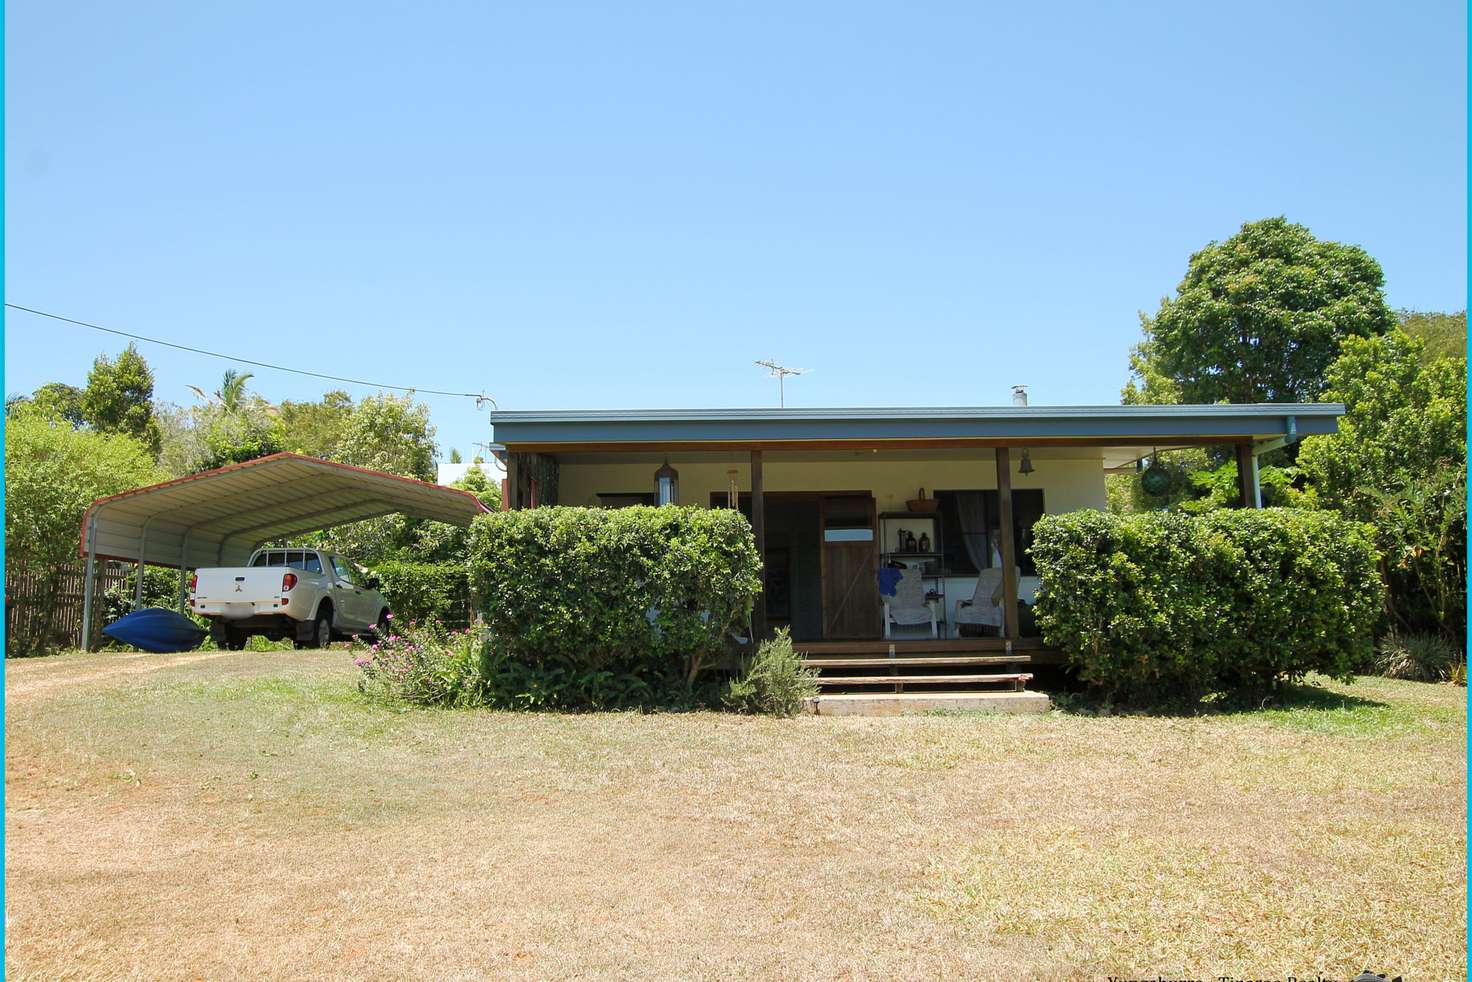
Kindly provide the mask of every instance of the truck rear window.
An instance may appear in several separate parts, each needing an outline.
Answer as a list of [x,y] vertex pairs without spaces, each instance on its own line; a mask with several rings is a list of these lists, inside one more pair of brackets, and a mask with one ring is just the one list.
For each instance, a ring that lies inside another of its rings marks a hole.
[[259,553],[251,564],[254,567],[285,567],[310,572],[319,573],[323,571],[318,555],[314,552],[306,552],[298,550],[275,550]]

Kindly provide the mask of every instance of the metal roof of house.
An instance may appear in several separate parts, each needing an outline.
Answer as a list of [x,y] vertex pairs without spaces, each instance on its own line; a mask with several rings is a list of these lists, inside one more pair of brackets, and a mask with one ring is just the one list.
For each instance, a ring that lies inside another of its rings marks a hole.
[[302,455],[281,453],[94,500],[84,514],[81,547],[84,556],[92,546],[100,557],[188,567],[242,564],[260,543],[395,513],[465,526],[486,507],[470,492]]
[[497,411],[490,414],[497,442],[516,450],[516,445],[697,444],[759,444],[793,442],[976,441],[1107,442],[1270,440],[1293,432],[1300,436],[1334,433],[1345,406],[1335,403],[1283,404],[1107,406],[1030,406],[898,408]]

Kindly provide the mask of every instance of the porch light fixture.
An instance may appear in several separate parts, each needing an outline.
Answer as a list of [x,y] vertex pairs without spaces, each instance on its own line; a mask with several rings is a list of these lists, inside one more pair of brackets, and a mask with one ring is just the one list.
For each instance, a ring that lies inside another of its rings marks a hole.
[[655,473],[656,500],[658,505],[669,505],[678,504],[678,472],[670,466],[667,459],[664,463]]
[[1019,468],[1019,473],[1023,475],[1029,475],[1033,473],[1035,469],[1030,458],[1030,451],[1025,448],[1021,452]]

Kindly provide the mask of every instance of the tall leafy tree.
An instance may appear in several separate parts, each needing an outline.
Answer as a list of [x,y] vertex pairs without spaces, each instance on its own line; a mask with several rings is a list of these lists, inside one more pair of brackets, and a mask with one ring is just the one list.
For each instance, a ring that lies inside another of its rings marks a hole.
[[1427,363],[1446,357],[1465,357],[1467,345],[1467,311],[1463,310],[1453,313],[1423,312],[1403,310],[1398,313],[1399,324],[1406,333],[1423,341],[1422,360]]
[[[333,459],[346,463],[428,481],[433,481],[438,449],[428,407],[413,400],[412,395],[379,394],[362,399],[351,410],[332,455]],[[425,522],[394,515],[343,526],[315,539],[363,562],[371,563],[412,548],[418,528]]]
[[1132,379],[1123,396],[1127,403],[1161,400],[1207,403],[1287,402],[1313,400],[1324,390],[1326,373],[1346,338],[1379,336],[1395,326],[1395,316],[1384,301],[1382,268],[1361,247],[1316,239],[1306,227],[1279,217],[1244,224],[1236,235],[1195,252],[1174,297],[1164,299],[1154,317],[1142,317],[1144,340],[1131,352]]
[[350,412],[334,455],[335,459],[347,463],[429,481],[434,479],[438,448],[428,406],[414,401],[411,395],[380,394],[362,399]]
[[1464,630],[1466,561],[1466,358],[1441,358],[1425,363],[1423,342],[1398,330],[1382,337],[1346,340],[1342,356],[1329,369],[1325,397],[1346,404],[1346,413],[1335,434],[1306,439],[1298,463],[1316,489],[1320,503],[1375,526],[1385,563],[1392,623],[1405,630],[1437,629],[1458,639]]
[[247,402],[232,412],[219,405],[201,407],[195,410],[194,424],[200,435],[201,455],[192,470],[204,470],[255,459],[283,451],[285,447],[283,427],[272,406],[257,398]]
[[63,421],[75,427],[81,427],[85,422],[85,415],[83,403],[83,390],[69,384],[58,382],[51,382],[43,385],[35,390],[29,400],[36,410],[46,417]]
[[[5,534],[7,567],[26,566],[42,576],[43,608],[50,616],[60,603],[45,603],[45,595],[58,595],[66,567],[78,558],[81,521],[86,507],[97,497],[113,494],[162,479],[154,464],[151,450],[130,436],[74,428],[30,406],[22,406],[8,418],[6,430],[6,485]],[[23,640],[28,653],[42,650],[53,641],[49,625],[45,625],[33,636]]]
[[353,401],[346,392],[339,390],[326,392],[320,401],[283,401],[279,407],[287,450],[312,456],[329,457],[334,455],[353,409]]
[[153,412],[154,374],[132,343],[114,360],[104,354],[97,357],[88,376],[87,385],[82,394],[81,408],[87,422],[98,431],[105,433],[122,433],[137,439],[155,455],[159,453],[161,437]]
[[192,444],[195,454],[190,466],[191,471],[210,469],[258,458],[285,450],[285,436],[277,409],[264,399],[249,392],[248,382],[254,375],[230,369],[224,372],[220,386],[211,399],[199,387],[189,386],[205,403],[191,410]]

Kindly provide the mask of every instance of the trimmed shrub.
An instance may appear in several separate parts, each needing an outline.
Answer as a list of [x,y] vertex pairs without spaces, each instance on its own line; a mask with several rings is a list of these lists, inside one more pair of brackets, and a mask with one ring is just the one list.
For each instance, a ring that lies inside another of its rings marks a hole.
[[466,567],[459,563],[432,563],[392,560],[386,560],[373,564],[372,571],[380,579],[380,589],[399,623],[435,621],[448,625],[468,627],[469,589]]
[[1044,517],[1035,527],[1031,553],[1042,581],[1037,603],[1037,621],[1047,643],[1063,650],[1077,675],[1091,687],[1132,698],[1192,697],[1265,685],[1280,679],[1296,679],[1311,671],[1345,679],[1370,658],[1383,595],[1370,529],[1331,513],[1284,509],[1218,511],[1199,516],[1163,512],[1121,516],[1089,511]]
[[1438,634],[1418,633],[1404,635],[1388,634],[1380,644],[1376,666],[1377,670],[1386,677],[1416,681],[1449,681],[1465,684],[1465,656],[1454,645]]
[[763,640],[742,675],[730,681],[723,696],[723,702],[730,708],[740,712],[762,713],[791,718],[801,711],[806,700],[816,697],[819,691],[817,672],[804,666],[801,656],[794,650],[788,628],[780,628],[773,639]]
[[469,538],[470,576],[483,615],[508,661],[540,677],[560,668],[574,681],[589,672],[609,672],[612,679],[639,679],[659,697],[678,692],[689,694],[698,675],[730,650],[733,632],[744,632],[760,582],[760,567],[749,522],[735,510],[672,506],[613,509],[549,507],[488,514],[476,519]]

